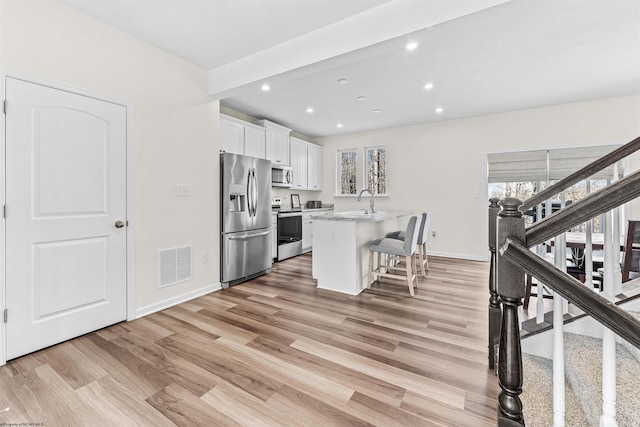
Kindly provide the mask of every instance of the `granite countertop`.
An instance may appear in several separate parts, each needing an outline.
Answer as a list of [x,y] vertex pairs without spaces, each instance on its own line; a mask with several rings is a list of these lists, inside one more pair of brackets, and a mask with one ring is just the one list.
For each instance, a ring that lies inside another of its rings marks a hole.
[[313,212],[329,210],[333,210],[334,208],[332,204],[326,204],[328,205],[324,205],[320,208],[307,208],[303,207],[302,210],[302,212]]
[[349,211],[345,212],[337,212],[330,215],[318,217],[317,219],[339,221],[355,221],[380,222],[390,220],[405,216],[411,215],[411,212],[397,211],[388,211],[378,212],[371,214],[366,214],[362,211]]

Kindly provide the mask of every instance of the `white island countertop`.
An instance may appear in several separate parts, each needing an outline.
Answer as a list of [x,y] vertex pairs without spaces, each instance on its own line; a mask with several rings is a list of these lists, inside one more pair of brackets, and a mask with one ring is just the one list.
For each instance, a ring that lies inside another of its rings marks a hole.
[[313,244],[312,275],[317,281],[318,288],[340,292],[352,295],[357,295],[367,287],[368,271],[369,244],[372,240],[385,237],[387,233],[399,230],[404,230],[408,217],[413,214],[407,212],[387,211],[366,214],[362,211],[347,211],[316,217],[313,224]]
[[320,218],[324,220],[343,221],[356,221],[379,222],[391,220],[401,217],[411,215],[409,212],[389,211],[384,211],[372,213],[364,213],[364,211],[347,211],[343,212],[336,212],[330,215],[326,215]]

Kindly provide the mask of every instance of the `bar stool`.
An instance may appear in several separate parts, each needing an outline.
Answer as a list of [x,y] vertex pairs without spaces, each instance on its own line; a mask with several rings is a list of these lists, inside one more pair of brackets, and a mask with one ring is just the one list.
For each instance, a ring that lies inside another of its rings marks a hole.
[[[416,253],[419,228],[422,222],[422,217],[412,216],[409,221],[405,233],[405,237],[404,241],[399,239],[387,238],[376,239],[368,245],[369,251],[369,271],[368,275],[367,288],[370,288],[373,281],[376,277],[384,276],[398,280],[406,280],[411,296],[414,296],[414,282],[416,288],[418,285],[415,264],[415,259],[413,255]],[[391,273],[386,265],[381,265],[381,254],[391,255],[405,257],[406,265],[406,276]],[[374,252],[378,252],[378,268],[374,269],[373,262],[374,256]],[[385,268],[384,272],[381,270]]]
[[[426,273],[429,269],[428,258],[426,252],[426,243],[428,236],[429,228],[432,215],[431,211],[429,211],[422,213],[422,222],[419,230],[417,244],[418,245],[416,255],[419,260],[419,264],[422,276],[425,277]],[[405,231],[394,231],[386,235],[387,238],[392,238],[404,241],[405,235]]]

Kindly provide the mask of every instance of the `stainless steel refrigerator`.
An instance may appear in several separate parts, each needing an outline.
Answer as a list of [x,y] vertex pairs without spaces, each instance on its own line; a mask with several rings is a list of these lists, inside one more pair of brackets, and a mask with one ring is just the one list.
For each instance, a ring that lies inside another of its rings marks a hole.
[[272,248],[271,213],[271,161],[246,156],[227,153],[220,153],[221,186],[221,281],[224,288],[271,271],[272,260],[271,255]]

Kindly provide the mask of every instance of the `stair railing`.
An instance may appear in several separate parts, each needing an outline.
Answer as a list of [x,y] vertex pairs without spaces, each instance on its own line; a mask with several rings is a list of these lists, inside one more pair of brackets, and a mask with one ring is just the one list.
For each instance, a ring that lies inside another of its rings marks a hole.
[[[542,281],[557,293],[587,313],[614,333],[640,348],[640,322],[618,307],[611,301],[593,292],[576,279],[545,261],[528,249],[640,196],[640,171],[633,173],[602,190],[598,191],[526,228],[522,212],[532,207],[640,149],[640,137],[632,141],[546,189],[524,202],[514,198],[491,199],[489,209],[489,245],[491,253],[491,270],[489,282],[489,367],[497,369],[501,390],[498,400],[498,426],[525,426],[520,397],[522,390],[522,358],[518,317],[518,309],[525,294],[524,272]],[[562,402],[560,418],[554,421],[557,425],[564,425],[564,407]],[[605,395],[604,418],[607,411],[607,399]],[[613,422],[615,426],[615,405],[613,411]],[[613,398],[615,403],[615,388]]]

